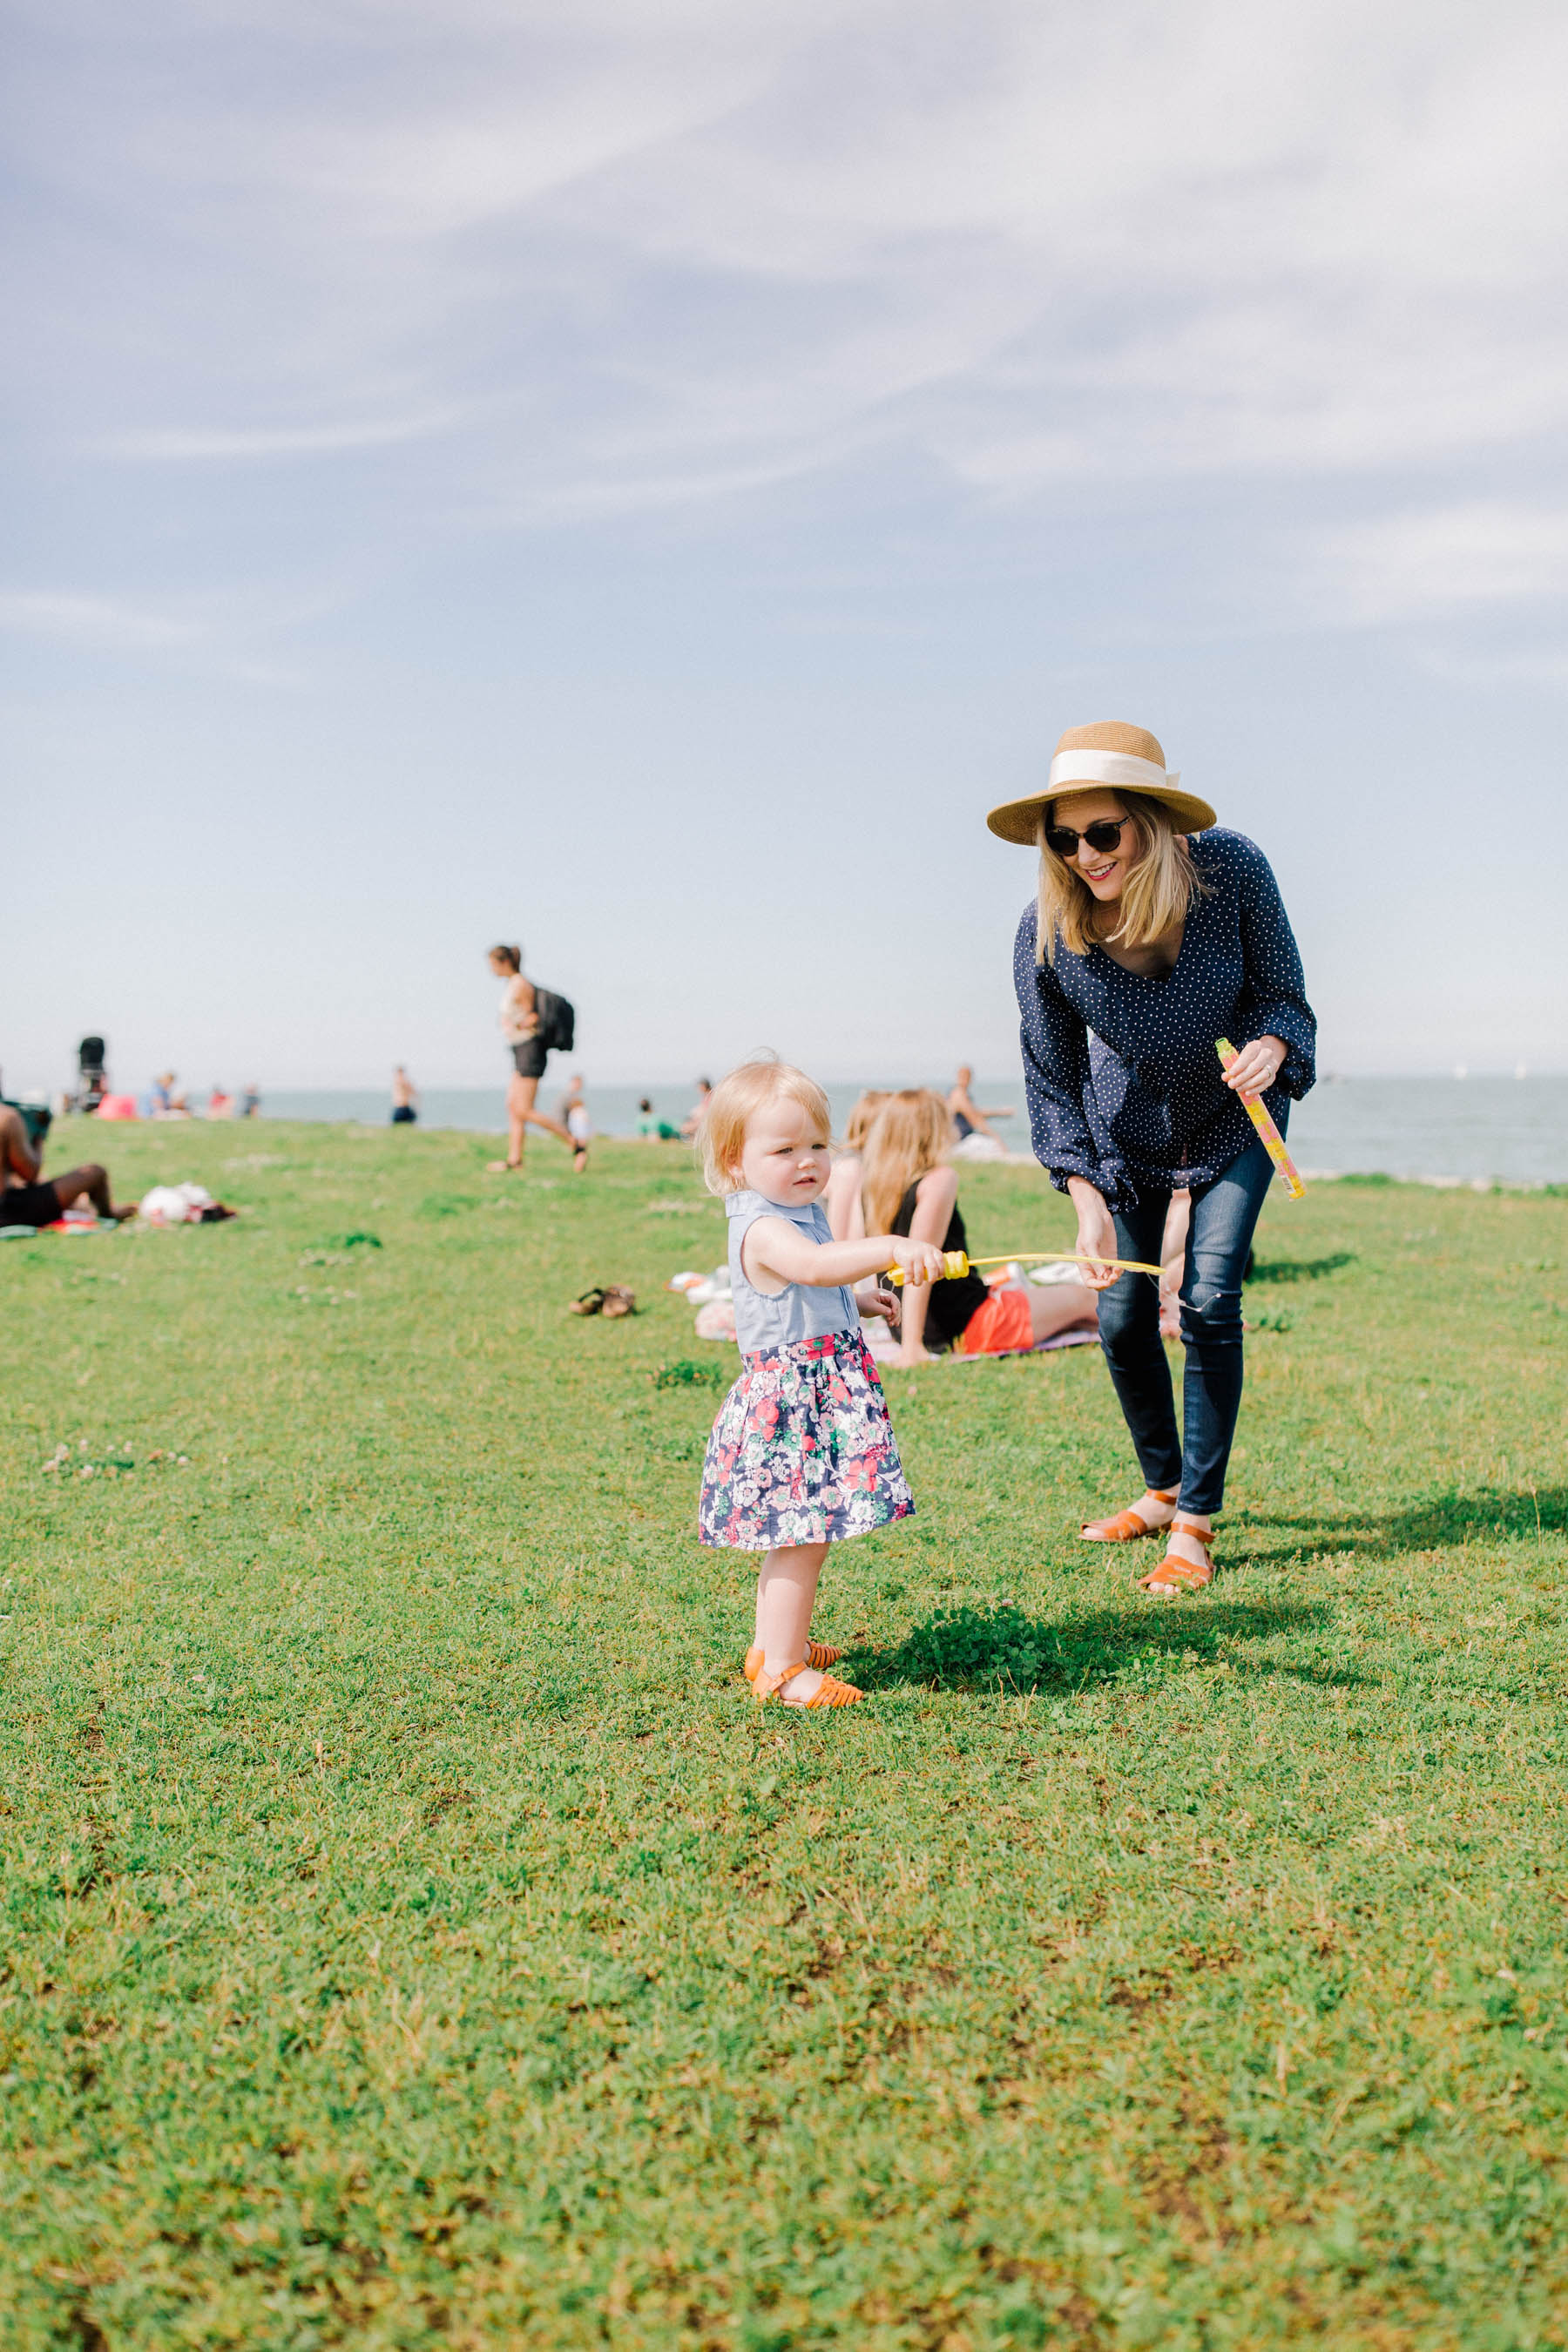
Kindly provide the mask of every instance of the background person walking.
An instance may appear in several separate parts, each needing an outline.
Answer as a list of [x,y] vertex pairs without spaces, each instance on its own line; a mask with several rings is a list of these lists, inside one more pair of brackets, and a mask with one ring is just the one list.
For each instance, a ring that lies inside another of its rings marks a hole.
[[[1078,1250],[1093,1257],[1156,1261],[1173,1192],[1186,1187],[1192,1197],[1178,1316],[1186,1359],[1181,1436],[1159,1325],[1159,1290],[1152,1278],[1091,1266],[1104,1352],[1147,1485],[1131,1507],[1082,1529],[1089,1540],[1124,1541],[1170,1528],[1166,1555],[1142,1586],[1164,1596],[1212,1581],[1212,1517],[1220,1508],[1243,1385],[1241,1277],[1273,1167],[1239,1097],[1261,1092],[1279,1129],[1315,1079],[1315,1018],[1306,998],[1300,956],[1268,858],[1243,835],[1217,827],[1215,811],[1167,772],[1160,742],[1143,729],[1112,721],[1068,730],[1058,744],[1045,792],[993,810],[987,825],[1004,839],[1039,845],[1039,887],[1016,932],[1015,967],[1033,1148],[1078,1210]],[[1236,1062],[1222,1072],[1215,1048],[1221,1035],[1241,1044]]]
[[536,1108],[536,1097],[546,1067],[549,1048],[544,1043],[534,986],[523,974],[521,946],[501,944],[489,950],[490,970],[505,981],[499,1015],[500,1024],[511,1055],[513,1067],[507,1096],[509,1129],[507,1160],[488,1163],[491,1172],[520,1170],[523,1161],[525,1127],[531,1123],[555,1136],[573,1151],[574,1169],[580,1173],[586,1168],[586,1144],[574,1139],[566,1127]]

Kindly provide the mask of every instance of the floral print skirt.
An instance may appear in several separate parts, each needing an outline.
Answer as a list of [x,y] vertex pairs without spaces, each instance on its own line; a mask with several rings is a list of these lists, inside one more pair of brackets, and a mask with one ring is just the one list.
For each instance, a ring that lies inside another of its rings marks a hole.
[[706,1453],[698,1527],[703,1543],[761,1551],[779,1546],[843,1540],[913,1513],[914,1502],[899,1457],[877,1369],[858,1331],[845,1330],[746,1357],[742,1372],[721,1408]]

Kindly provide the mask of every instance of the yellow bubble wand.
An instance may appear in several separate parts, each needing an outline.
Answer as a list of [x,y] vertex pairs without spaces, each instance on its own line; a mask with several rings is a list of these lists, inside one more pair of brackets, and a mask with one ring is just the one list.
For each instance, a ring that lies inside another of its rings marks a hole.
[[[997,1256],[971,1259],[964,1251],[943,1252],[943,1273],[940,1279],[961,1278],[977,1267],[1021,1262],[1068,1262],[1092,1265],[1109,1265],[1120,1269],[1160,1277],[1162,1267],[1154,1265],[1051,1249],[1003,1254]],[[890,1268],[885,1277],[893,1287],[903,1286],[908,1277],[901,1267]]]
[[[1303,1181],[1270,1114],[1259,1096],[1244,1090],[1239,1097],[1284,1183],[1289,1196],[1292,1201],[1303,1198],[1305,1188]],[[1227,1070],[1237,1057],[1237,1050],[1228,1039],[1222,1037],[1216,1041],[1216,1049],[1221,1065]]]

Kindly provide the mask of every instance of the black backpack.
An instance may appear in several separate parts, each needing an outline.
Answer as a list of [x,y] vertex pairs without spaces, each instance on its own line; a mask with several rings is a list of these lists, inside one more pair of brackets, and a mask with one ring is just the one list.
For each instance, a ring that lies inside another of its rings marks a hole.
[[574,1009],[569,1000],[535,983],[534,990],[534,1008],[539,1025],[535,1035],[547,1050],[571,1053],[574,1045]]

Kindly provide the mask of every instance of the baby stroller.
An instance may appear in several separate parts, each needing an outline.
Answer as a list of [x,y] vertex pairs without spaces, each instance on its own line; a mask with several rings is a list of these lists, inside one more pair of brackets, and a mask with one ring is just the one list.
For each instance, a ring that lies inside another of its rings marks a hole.
[[79,1077],[75,1107],[81,1111],[94,1111],[108,1090],[105,1039],[90,1035],[81,1040],[78,1051]]

